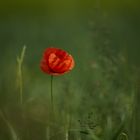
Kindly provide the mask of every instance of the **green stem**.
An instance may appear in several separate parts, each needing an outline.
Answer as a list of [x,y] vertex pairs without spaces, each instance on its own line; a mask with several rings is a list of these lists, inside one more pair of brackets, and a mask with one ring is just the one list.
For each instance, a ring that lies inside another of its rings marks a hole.
[[46,134],[48,134],[46,136],[47,140],[50,140],[50,127],[48,126],[46,130]]
[[20,88],[19,86],[20,90],[20,102],[22,106],[23,98],[22,100],[23,88],[22,79],[22,75],[21,64],[19,67],[19,80],[20,84],[19,82],[20,86],[19,84]]
[[19,88],[20,92],[19,90],[20,94],[20,100],[21,106],[23,101],[22,95],[23,97],[23,85],[22,72],[22,65],[24,58],[26,47],[27,46],[24,46],[21,53],[20,57],[17,57],[18,67],[18,72],[19,84]]
[[15,130],[11,123],[9,122],[2,111],[0,109],[0,116],[6,124],[11,134],[12,140],[18,140],[18,135],[17,135]]
[[51,75],[51,101],[52,111],[54,114],[54,104],[53,91],[53,75]]

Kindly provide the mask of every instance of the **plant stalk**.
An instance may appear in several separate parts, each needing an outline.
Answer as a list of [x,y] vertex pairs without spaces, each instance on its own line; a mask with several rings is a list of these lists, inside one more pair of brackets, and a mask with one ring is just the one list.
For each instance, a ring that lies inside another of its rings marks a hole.
[[20,98],[20,102],[22,106],[23,100],[23,96],[22,98],[23,94],[23,84],[22,71],[22,65],[24,58],[26,47],[27,46],[24,46],[21,53],[20,57],[17,57],[18,67],[18,76],[19,84],[18,82],[19,86]]
[[51,75],[51,100],[52,112],[54,115],[54,103],[53,90],[53,75]]

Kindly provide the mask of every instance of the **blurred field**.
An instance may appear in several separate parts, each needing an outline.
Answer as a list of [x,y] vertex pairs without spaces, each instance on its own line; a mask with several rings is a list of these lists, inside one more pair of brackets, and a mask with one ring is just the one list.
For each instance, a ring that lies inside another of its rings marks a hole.
[[[127,0],[119,1],[113,1],[109,0],[105,1],[90,0],[84,1],[54,1],[49,0],[43,1],[22,1],[20,2],[16,1],[4,1],[0,3],[0,74],[0,140],[140,140],[140,128],[139,124],[140,118],[139,104],[140,94],[140,56],[139,54],[140,50],[139,43],[140,33],[139,2]],[[53,46],[61,48],[67,51],[74,56],[76,64],[75,68],[69,73],[62,76],[54,77],[53,85],[54,103],[55,112],[52,116],[50,97],[50,87],[51,77],[42,73],[39,66],[43,51],[49,46]],[[18,76],[19,69],[16,57],[20,56],[24,45],[26,46],[25,54],[22,65],[22,79]],[[20,103],[20,85],[21,79],[23,83],[22,87],[23,93],[23,104]]]

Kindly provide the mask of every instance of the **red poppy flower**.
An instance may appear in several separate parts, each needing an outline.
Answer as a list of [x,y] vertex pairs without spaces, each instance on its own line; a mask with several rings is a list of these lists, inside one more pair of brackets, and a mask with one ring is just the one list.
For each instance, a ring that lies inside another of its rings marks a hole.
[[71,71],[74,66],[74,60],[72,56],[65,51],[61,49],[57,48],[56,48],[50,47],[52,48],[47,48],[44,52],[44,54],[40,64],[41,70],[46,73],[52,75],[61,75],[65,73]]

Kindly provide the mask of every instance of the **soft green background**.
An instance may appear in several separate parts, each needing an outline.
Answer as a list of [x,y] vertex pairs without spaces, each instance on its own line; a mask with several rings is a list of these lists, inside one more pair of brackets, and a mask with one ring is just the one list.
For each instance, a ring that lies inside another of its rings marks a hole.
[[[21,140],[48,140],[46,134],[48,132],[47,128],[49,120],[49,113],[51,109],[50,104],[50,76],[41,72],[39,65],[44,49],[50,46],[58,47],[66,50],[74,56],[76,66],[70,73],[54,78],[53,85],[54,99],[57,119],[53,123],[58,126],[51,131],[52,135],[56,134],[62,126],[70,125],[70,128],[78,129],[78,131],[70,132],[69,140],[117,140],[118,136],[123,132],[127,134],[130,140],[139,140],[139,129],[136,124],[139,122],[139,111],[137,107],[139,104],[134,98],[137,92],[137,87],[140,76],[139,68],[140,52],[140,29],[139,2],[130,0],[88,0],[84,1],[76,0],[67,1],[61,0],[57,1],[53,0],[27,1],[10,1],[6,0],[0,2],[0,90],[0,140],[9,140],[13,138],[3,116],[12,125],[12,129],[19,135]],[[23,98],[24,104],[22,110],[19,104],[19,94],[17,74],[17,58],[20,54],[24,45],[27,47],[22,69],[23,75]],[[97,125],[93,130],[88,127],[88,120],[89,114],[92,114],[90,120]],[[51,138],[53,140],[66,140],[63,132]],[[89,135],[78,132],[83,130],[90,133]],[[81,126],[78,120],[85,125]],[[70,117],[71,125],[68,121]],[[23,117],[21,111],[23,111]],[[17,140],[15,137],[13,140]]]

